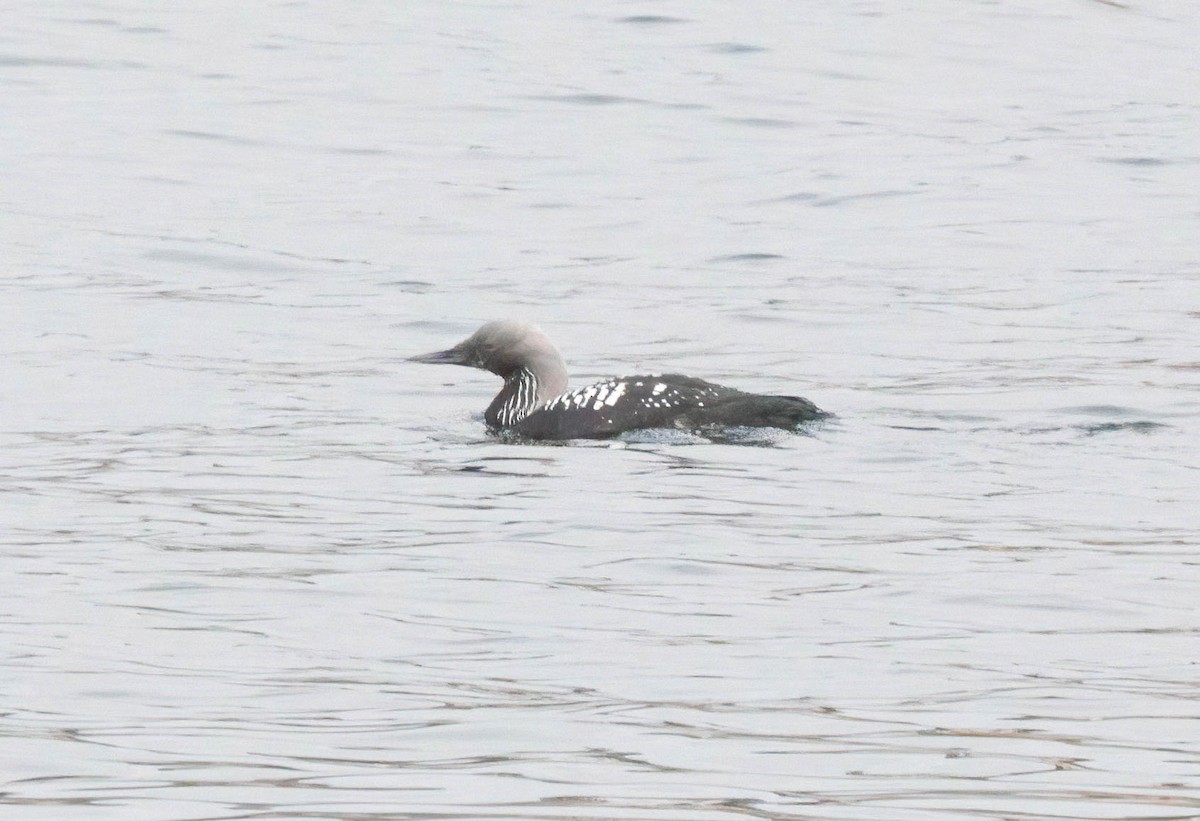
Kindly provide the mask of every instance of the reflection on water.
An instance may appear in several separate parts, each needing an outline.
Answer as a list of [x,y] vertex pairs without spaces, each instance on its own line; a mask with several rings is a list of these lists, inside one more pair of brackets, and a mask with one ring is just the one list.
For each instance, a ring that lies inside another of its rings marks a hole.
[[[0,408],[0,804],[5,818],[888,819],[1200,818],[1195,697],[1197,563],[1194,146],[1195,16],[1165,3],[934,6],[899,13],[874,5],[740,9],[633,5],[603,12],[543,6],[282,7],[270,15],[180,7],[18,5],[0,51],[6,262],[0,273]],[[803,433],[733,432],[725,441],[659,432],[564,446],[505,442],[486,436],[480,415],[497,386],[490,374],[410,365],[404,358],[507,315],[540,321],[566,353],[574,380],[670,368],[750,390],[805,395],[838,417]]]

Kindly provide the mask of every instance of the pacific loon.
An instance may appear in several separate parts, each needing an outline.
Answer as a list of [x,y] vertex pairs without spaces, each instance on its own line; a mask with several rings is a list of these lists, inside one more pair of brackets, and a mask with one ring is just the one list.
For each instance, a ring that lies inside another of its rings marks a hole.
[[504,385],[483,414],[491,431],[508,432],[533,439],[556,440],[585,438],[602,439],[635,430],[666,428],[701,432],[715,428],[740,427],[795,429],[801,424],[826,418],[830,415],[802,397],[753,394],[679,374],[646,375],[614,378],[569,391],[565,361],[548,337],[533,325],[504,319],[487,323],[466,340],[447,350],[413,357],[409,361],[470,366],[495,373],[504,379]]

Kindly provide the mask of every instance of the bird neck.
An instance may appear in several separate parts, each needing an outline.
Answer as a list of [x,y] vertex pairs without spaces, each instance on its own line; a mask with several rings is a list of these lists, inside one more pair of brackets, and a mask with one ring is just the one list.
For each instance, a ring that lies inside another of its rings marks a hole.
[[490,426],[501,428],[514,425],[524,418],[541,404],[539,397],[539,379],[532,370],[522,367],[507,376],[503,387],[486,410],[485,419]]
[[504,385],[485,412],[485,419],[490,426],[500,428],[515,425],[535,410],[566,391],[568,382],[565,362],[557,351],[549,345],[546,350],[538,351],[534,355],[526,357],[520,366],[504,375]]

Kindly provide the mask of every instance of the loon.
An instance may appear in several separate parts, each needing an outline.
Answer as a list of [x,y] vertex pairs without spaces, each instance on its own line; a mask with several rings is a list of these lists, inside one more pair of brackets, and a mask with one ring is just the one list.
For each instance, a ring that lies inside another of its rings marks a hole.
[[447,350],[411,357],[409,361],[436,364],[455,364],[488,370],[504,379],[504,385],[483,414],[490,431],[541,440],[605,439],[633,430],[669,428],[697,431],[718,427],[744,427],[794,429],[800,424],[831,416],[806,399],[794,396],[758,395],[677,374],[633,376],[609,379],[569,391],[565,359],[537,326],[510,320],[488,322],[467,339]]

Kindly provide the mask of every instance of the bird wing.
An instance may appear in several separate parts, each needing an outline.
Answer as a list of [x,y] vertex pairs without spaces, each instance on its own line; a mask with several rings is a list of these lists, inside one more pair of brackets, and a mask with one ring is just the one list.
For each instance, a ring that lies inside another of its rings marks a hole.
[[700,408],[741,392],[695,378],[674,374],[623,377],[606,380],[567,392],[551,400],[516,424],[513,428],[522,435],[543,439],[602,438],[630,430],[671,427],[691,410]]

